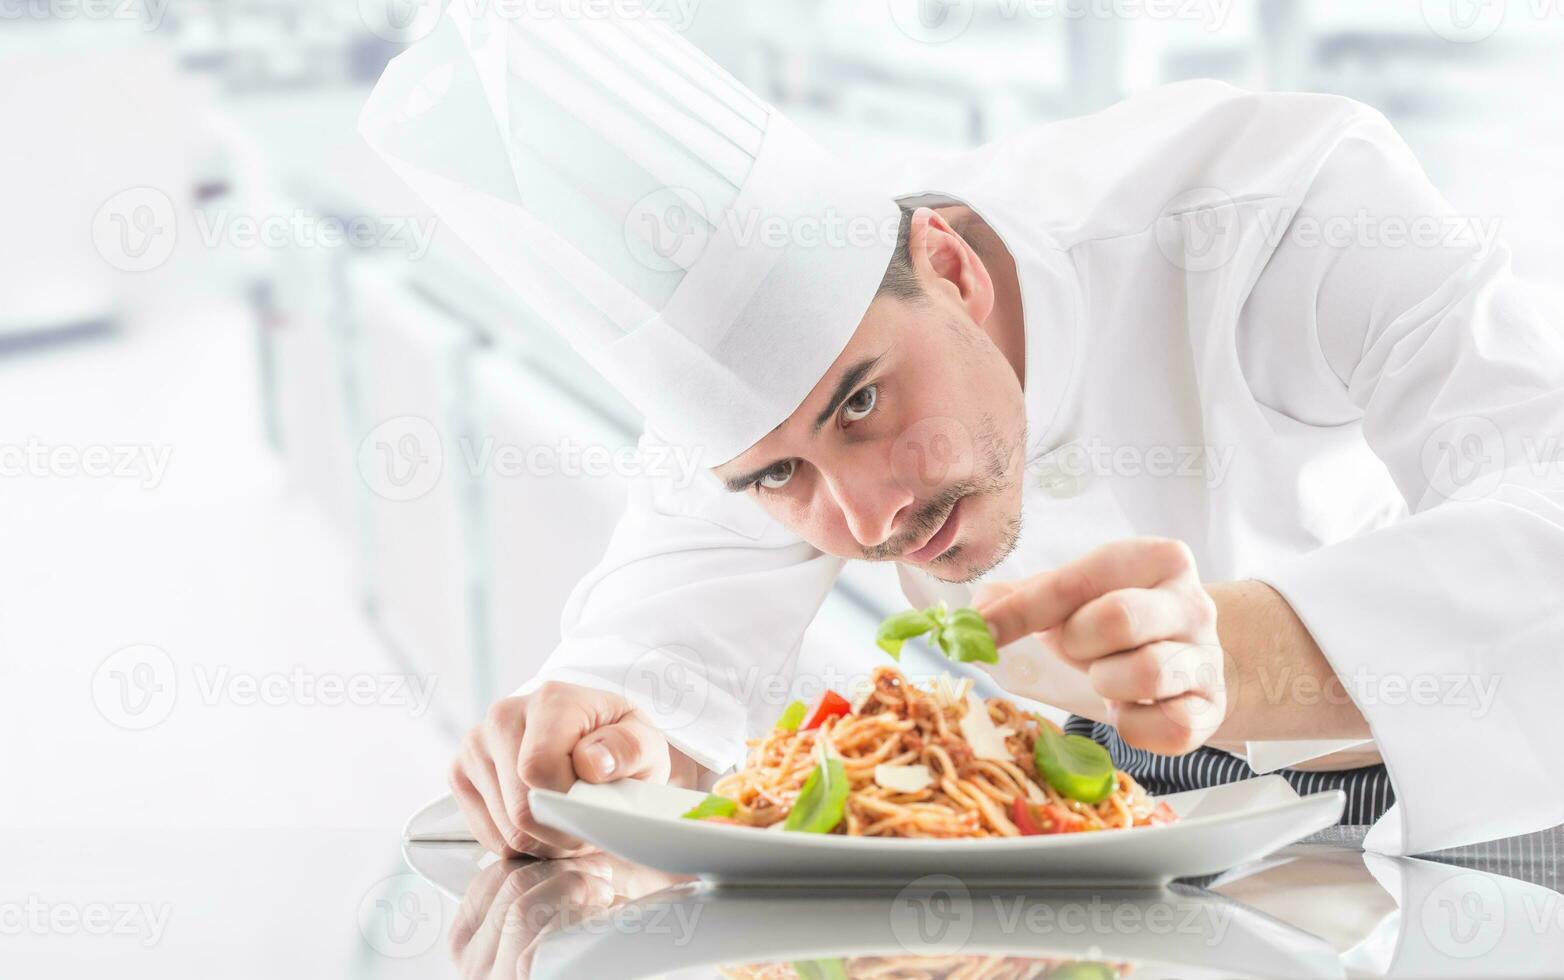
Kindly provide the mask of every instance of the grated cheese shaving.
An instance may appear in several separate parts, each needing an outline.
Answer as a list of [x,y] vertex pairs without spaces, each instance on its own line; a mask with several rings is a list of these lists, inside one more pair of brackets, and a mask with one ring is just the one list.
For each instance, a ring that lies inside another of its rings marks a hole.
[[969,689],[966,696],[968,709],[961,719],[959,725],[960,731],[972,749],[975,757],[992,761],[1008,761],[1011,757],[1004,740],[1009,735],[1015,734],[1009,727],[1002,728],[995,726],[982,699]]
[[928,766],[922,764],[902,765],[881,764],[876,766],[873,773],[874,781],[883,788],[900,793],[916,793],[933,784],[933,778]]

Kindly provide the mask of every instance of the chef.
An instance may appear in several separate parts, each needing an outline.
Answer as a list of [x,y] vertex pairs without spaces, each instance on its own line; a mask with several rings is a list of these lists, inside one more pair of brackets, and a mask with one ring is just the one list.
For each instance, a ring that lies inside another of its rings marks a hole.
[[438,30],[389,65],[361,120],[365,137],[479,255],[647,417],[643,450],[675,445],[700,453],[702,478],[640,480],[603,562],[577,587],[564,613],[564,638],[539,675],[468,734],[450,778],[470,830],[495,852],[566,856],[582,845],[532,820],[526,789],[634,777],[697,785],[741,761],[746,737],[769,728],[800,676],[800,639],[848,560],[893,562],[910,605],[976,604],[1004,649],[989,677],[1010,695],[1059,708],[1154,793],[1279,772],[1301,791],[1340,786],[1371,850],[1410,854],[1564,823],[1558,691],[1564,690],[1564,465],[1546,452],[1564,430],[1564,336],[1527,303],[1491,230],[1447,205],[1380,114],[1341,97],[1250,93],[1207,81],[1168,86],[1100,112],[869,177],[846,168],[677,35],[646,17],[572,21],[539,2],[522,17],[500,5],[453,5]]

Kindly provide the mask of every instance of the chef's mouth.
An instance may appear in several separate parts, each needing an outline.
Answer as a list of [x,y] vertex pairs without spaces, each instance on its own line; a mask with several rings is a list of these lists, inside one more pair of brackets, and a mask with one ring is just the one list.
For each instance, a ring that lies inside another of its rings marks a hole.
[[970,495],[959,498],[952,506],[942,522],[922,544],[901,554],[898,560],[916,564],[924,564],[942,555],[950,548],[959,532],[962,521],[963,507]]

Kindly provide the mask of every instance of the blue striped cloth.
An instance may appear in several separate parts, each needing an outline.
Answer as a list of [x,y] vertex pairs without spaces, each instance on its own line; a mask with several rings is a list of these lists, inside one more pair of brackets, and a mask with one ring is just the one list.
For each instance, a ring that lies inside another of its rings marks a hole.
[[[1085,736],[1106,747],[1116,767],[1128,773],[1152,795],[1158,796],[1253,778],[1258,774],[1242,759],[1206,746],[1182,756],[1161,755],[1128,746],[1112,726],[1071,715],[1064,731]],[[1348,799],[1339,824],[1364,825],[1375,823],[1395,801],[1394,790],[1383,763],[1371,766],[1337,771],[1302,771],[1287,769],[1277,771],[1302,795],[1334,789],[1343,789]]]

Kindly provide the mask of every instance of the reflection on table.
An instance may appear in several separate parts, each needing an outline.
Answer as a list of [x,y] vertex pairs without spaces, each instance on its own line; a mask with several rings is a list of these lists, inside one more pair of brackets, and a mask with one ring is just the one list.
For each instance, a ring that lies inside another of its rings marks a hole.
[[875,977],[1006,978],[1206,977],[1549,976],[1564,962],[1564,898],[1558,891],[1557,848],[1495,852],[1486,859],[1507,874],[1451,862],[1372,855],[1339,843],[1301,845],[1202,883],[1143,890],[1031,892],[969,888],[955,875],[933,875],[900,890],[716,888],[603,855],[555,862],[494,862],[467,845],[408,845],[408,863],[461,905],[450,930],[450,950],[464,977],[721,977],[775,980]]

